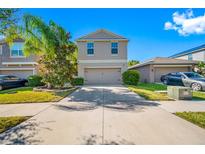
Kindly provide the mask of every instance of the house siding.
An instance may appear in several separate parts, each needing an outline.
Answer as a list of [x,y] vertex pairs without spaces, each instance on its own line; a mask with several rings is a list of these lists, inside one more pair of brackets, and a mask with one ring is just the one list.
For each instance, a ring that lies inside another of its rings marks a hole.
[[179,59],[188,60],[188,55],[184,55],[186,56],[177,57],[176,59]]
[[[26,57],[15,57],[15,58],[10,56],[10,49],[9,45],[5,42],[1,43],[0,45],[2,49],[2,52],[0,56],[0,74],[18,74],[18,75],[22,74],[22,77],[25,77],[26,74],[27,76],[35,74],[37,71],[37,66],[33,64],[22,64],[25,63],[35,63],[37,61],[37,57],[33,55]],[[17,40],[14,42],[24,42],[21,40]],[[4,63],[17,63],[15,64],[2,64]]]
[[127,63],[93,63],[91,64],[79,64],[78,67],[78,76],[80,77],[84,77],[85,73],[84,75],[84,70],[87,68],[100,68],[98,69],[103,68],[120,68],[121,70],[121,74],[125,71],[127,70]]
[[151,78],[150,75],[151,77],[150,65],[145,65],[147,66],[137,67],[139,68],[134,68],[131,70],[135,70],[139,71],[140,75],[140,82],[151,82]]
[[[102,69],[102,73],[104,72],[108,72],[114,68],[121,71],[120,74],[127,70],[127,46],[128,40],[119,38],[120,36],[107,32],[103,31],[98,31],[97,33],[93,33],[81,38],[77,40],[78,52],[78,76],[81,77],[85,78],[85,70],[88,70],[88,68],[97,68],[96,74],[96,78],[99,71],[101,69]],[[90,42],[94,43],[94,54],[92,55],[87,55],[87,43]],[[118,54],[114,55],[112,55],[111,50],[111,43],[114,42],[118,42]],[[104,70],[107,69],[107,71]]]
[[[192,56],[192,60],[199,61],[205,61],[205,50],[203,50],[198,52],[192,53],[191,52]],[[175,59],[181,59],[188,60],[188,55],[183,55],[185,56],[180,56]]]
[[78,50],[78,60],[101,60],[118,59],[127,59],[127,42],[119,41],[118,44],[118,54],[116,55],[112,55],[111,52],[111,41],[104,41],[100,42],[96,41],[92,43],[94,43],[94,55],[90,56],[91,55],[87,55],[87,42],[77,42]]
[[34,62],[36,61],[36,57],[32,55],[33,56],[31,56],[26,57],[14,58],[10,56],[10,49],[8,45],[7,44],[3,44],[2,47],[2,49],[1,62],[0,66],[3,67],[2,64],[2,62]]
[[[90,56],[91,55],[87,55],[87,42],[77,42],[78,50],[78,76],[83,77],[84,77],[84,70],[85,68],[96,67],[101,68],[99,67],[105,68],[116,67],[121,68],[121,73],[122,73],[127,70],[127,42],[122,42],[124,41],[118,42],[118,54],[116,55],[112,55],[111,52],[111,42],[109,41],[104,41],[100,42],[96,41],[94,43],[94,55]],[[84,63],[80,63],[81,60],[91,60],[89,61],[95,60],[93,61],[99,60],[99,62],[96,63],[87,63],[89,64]],[[101,63],[100,61],[108,61],[109,60],[118,60],[120,61],[116,63],[108,63],[110,62],[105,63]],[[126,61],[124,62],[119,62],[122,60]]]
[[176,67],[172,66],[174,67],[158,67],[154,68],[154,77],[152,81],[155,82],[161,82],[161,80],[160,80],[162,75],[163,75],[174,72],[186,72],[191,71],[191,67],[187,66],[183,67],[184,66],[178,67]]

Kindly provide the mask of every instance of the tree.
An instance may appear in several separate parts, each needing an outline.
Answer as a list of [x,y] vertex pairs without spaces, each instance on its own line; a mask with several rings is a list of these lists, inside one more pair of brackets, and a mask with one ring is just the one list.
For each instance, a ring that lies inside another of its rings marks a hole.
[[18,30],[19,13],[18,15],[19,9],[5,8],[0,8],[0,35],[4,37],[5,37],[7,42],[10,43],[15,39],[19,37],[18,35],[17,28]]
[[43,81],[47,84],[48,88],[56,87],[61,88],[65,85],[64,84],[71,81],[76,73],[76,68],[77,64],[76,53],[77,48],[75,44],[70,41],[71,36],[62,27],[51,21],[47,24],[40,18],[35,16],[29,15],[24,15],[24,25],[22,29],[22,36],[25,41],[23,52],[27,55],[34,54],[40,56],[39,63],[40,73],[43,77]]
[[135,60],[129,60],[128,63],[128,67],[135,65],[139,63],[139,61]]
[[205,63],[202,61],[200,61],[196,66],[196,72],[202,75],[205,75]]

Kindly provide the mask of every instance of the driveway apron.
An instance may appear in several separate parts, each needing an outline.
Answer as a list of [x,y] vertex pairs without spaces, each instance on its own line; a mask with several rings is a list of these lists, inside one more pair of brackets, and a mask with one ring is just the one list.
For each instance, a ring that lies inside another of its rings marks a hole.
[[60,103],[53,104],[48,108],[25,122],[5,132],[0,135],[0,143],[3,144],[205,144],[205,130],[170,113],[159,107],[160,104],[156,102],[147,101],[130,91],[126,87],[120,86],[84,86],[69,96],[59,102]]

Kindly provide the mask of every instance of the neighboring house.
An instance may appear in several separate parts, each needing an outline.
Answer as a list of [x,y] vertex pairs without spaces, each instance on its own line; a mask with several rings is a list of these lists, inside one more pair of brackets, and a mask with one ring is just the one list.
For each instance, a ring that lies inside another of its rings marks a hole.
[[102,29],[95,32],[91,33],[76,40],[77,41],[78,51],[78,76],[84,78],[86,84],[117,84],[121,83],[122,79],[121,78],[122,73],[127,70],[127,49],[128,39],[113,33]]
[[0,74],[13,75],[15,75],[24,78],[28,77],[28,76],[36,74],[37,68],[36,58],[35,56],[31,56],[25,57],[25,56],[22,50],[24,42],[24,41],[19,39],[14,41],[11,47],[3,40],[0,41]]
[[197,62],[195,61],[186,60],[167,58],[161,57],[158,57],[151,59],[144,62],[128,68],[128,69],[133,70],[138,70],[140,74],[140,81],[143,82],[152,82],[150,83],[157,82],[161,82],[160,79],[162,75],[173,72],[185,72],[192,71],[192,68],[193,70],[195,64],[197,64]]
[[184,59],[187,60],[204,61],[205,63],[205,44],[202,45],[188,50],[187,50],[173,55],[168,58]]

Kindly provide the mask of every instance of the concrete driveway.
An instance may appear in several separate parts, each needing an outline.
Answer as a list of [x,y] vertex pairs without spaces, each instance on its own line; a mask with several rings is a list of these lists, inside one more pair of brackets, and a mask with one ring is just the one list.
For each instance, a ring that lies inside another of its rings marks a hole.
[[146,101],[123,86],[85,86],[60,102],[50,106],[46,109],[25,122],[0,135],[0,143],[3,144],[205,144],[205,130],[172,114],[161,108],[159,103]]

